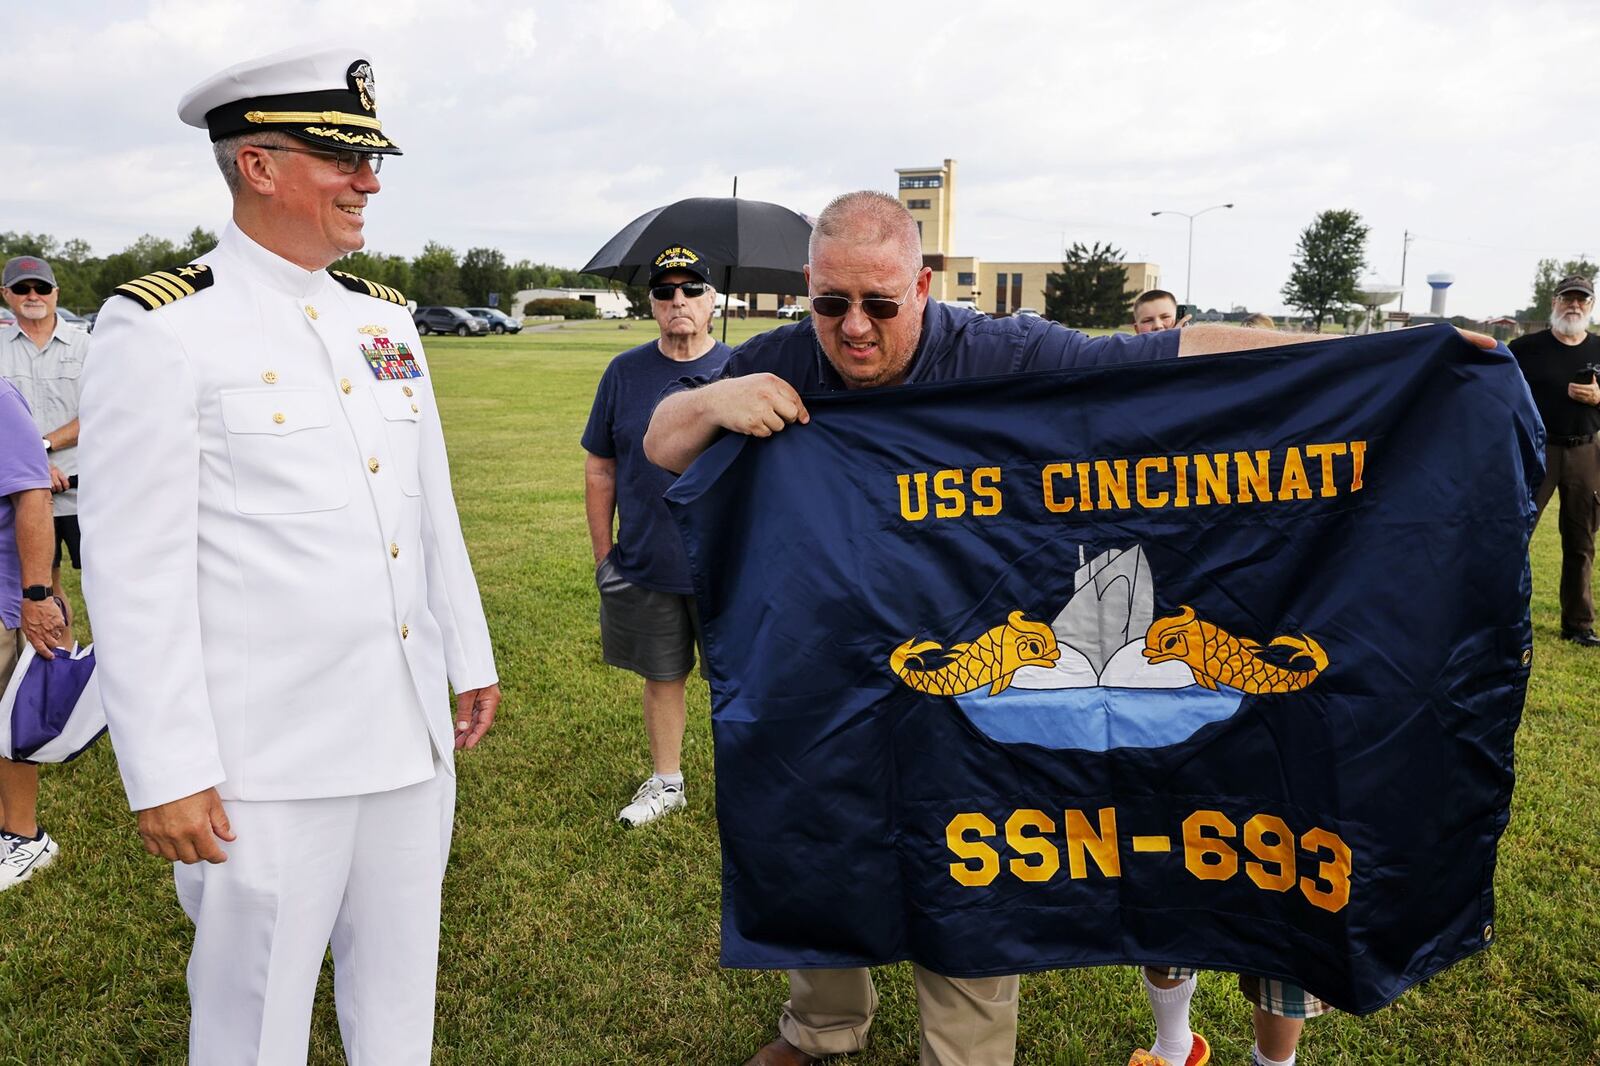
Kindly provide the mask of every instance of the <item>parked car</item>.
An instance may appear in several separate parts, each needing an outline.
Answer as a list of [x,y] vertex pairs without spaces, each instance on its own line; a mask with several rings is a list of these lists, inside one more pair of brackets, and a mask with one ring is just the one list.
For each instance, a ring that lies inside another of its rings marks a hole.
[[16,324],[16,319],[14,313],[8,308],[0,307],[0,327],[11,326]]
[[98,311],[92,311],[82,316],[88,331],[92,332],[98,315]]
[[1042,317],[1038,310],[1030,307],[1022,307],[1013,312],[1013,317],[1024,318],[1037,318]]
[[93,326],[85,317],[58,306],[56,313],[59,319],[85,332],[89,332]]
[[781,306],[776,310],[777,317],[785,319],[798,319],[804,317],[807,313],[805,308],[797,303]]
[[489,323],[482,318],[469,314],[464,308],[449,306],[418,307],[412,317],[420,335],[435,333],[453,333],[459,336],[484,335],[490,331]]
[[628,311],[614,308],[605,308],[600,311],[599,317],[603,320],[614,320],[625,319],[629,317]]
[[495,334],[514,333],[520,332],[522,325],[521,321],[513,318],[496,309],[471,307],[465,309],[468,314],[484,319],[488,324],[490,331]]

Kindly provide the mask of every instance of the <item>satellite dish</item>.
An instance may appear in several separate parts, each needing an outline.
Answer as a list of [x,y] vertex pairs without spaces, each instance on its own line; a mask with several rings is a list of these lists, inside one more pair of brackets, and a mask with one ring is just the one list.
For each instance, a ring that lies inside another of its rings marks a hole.
[[1394,302],[1402,294],[1402,288],[1375,275],[1367,275],[1358,281],[1356,288],[1357,299],[1363,306],[1372,309]]

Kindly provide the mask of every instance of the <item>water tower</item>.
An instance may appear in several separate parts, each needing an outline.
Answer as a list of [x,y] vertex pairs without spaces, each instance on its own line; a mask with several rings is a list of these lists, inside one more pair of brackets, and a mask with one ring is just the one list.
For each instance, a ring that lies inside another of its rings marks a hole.
[[1426,280],[1432,291],[1429,315],[1440,319],[1446,317],[1446,292],[1455,279],[1452,273],[1438,272],[1427,276]]

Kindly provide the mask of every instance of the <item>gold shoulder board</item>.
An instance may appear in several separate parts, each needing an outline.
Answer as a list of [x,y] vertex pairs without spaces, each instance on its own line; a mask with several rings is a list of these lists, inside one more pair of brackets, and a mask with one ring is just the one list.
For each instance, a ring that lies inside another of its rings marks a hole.
[[135,300],[147,310],[154,310],[191,295],[214,284],[215,274],[209,266],[202,264],[189,264],[150,273],[117,286],[113,293]]
[[391,287],[370,281],[342,271],[330,269],[329,273],[344,287],[354,292],[402,305],[407,303],[406,298],[397,290]]

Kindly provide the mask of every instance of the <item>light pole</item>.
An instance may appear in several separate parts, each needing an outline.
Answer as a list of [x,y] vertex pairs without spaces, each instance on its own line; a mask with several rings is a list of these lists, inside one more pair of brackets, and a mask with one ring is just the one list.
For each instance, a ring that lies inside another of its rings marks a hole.
[[1192,269],[1193,226],[1196,218],[1208,212],[1220,209],[1230,209],[1234,207],[1234,203],[1224,203],[1211,206],[1194,213],[1189,213],[1172,210],[1160,210],[1151,212],[1152,217],[1164,214],[1176,214],[1188,219],[1188,250],[1186,270],[1185,304],[1190,303]]

